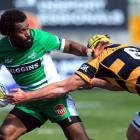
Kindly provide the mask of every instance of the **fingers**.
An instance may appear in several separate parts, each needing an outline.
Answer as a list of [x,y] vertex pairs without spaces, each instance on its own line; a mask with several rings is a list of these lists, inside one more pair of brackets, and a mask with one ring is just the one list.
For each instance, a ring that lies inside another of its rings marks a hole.
[[13,95],[14,94],[8,94],[3,97],[7,100],[8,100],[9,103],[11,103],[15,101],[15,99]]
[[19,102],[16,95],[20,93],[22,90],[19,88],[15,88],[10,90],[12,92],[8,94],[3,95],[5,96],[3,97],[7,100],[9,100],[7,101],[11,104],[18,104]]
[[96,46],[106,46],[110,43],[107,41],[99,41],[98,45]]
[[19,103],[19,100],[16,98],[15,98],[14,94],[10,94],[5,96],[6,99],[9,103],[14,105]]
[[25,92],[19,88],[13,88],[15,89],[11,89],[11,93],[5,95],[4,98],[8,100],[10,102],[8,103],[14,104],[18,104],[23,102],[27,100],[27,96],[26,92]]

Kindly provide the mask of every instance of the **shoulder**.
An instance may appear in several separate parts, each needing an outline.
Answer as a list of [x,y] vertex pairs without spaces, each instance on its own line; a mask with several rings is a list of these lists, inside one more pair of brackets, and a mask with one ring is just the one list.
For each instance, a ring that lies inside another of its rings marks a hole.
[[31,29],[30,30],[31,34],[34,39],[40,41],[38,40],[43,40],[41,41],[48,39],[56,37],[57,36],[49,32],[37,29],[33,28]]
[[107,46],[105,50],[105,51],[113,53],[113,52],[124,51],[124,49],[130,47],[128,44],[112,44],[108,46]]
[[39,29],[33,28],[31,28],[30,31],[32,35],[33,36],[46,35],[52,35],[52,34],[46,31],[44,31]]

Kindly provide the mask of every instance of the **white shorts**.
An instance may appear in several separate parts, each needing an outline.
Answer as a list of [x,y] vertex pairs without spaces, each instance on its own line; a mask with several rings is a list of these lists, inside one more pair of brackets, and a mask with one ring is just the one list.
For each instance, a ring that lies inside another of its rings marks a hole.
[[139,132],[140,130],[140,112],[136,112],[136,114],[131,123]]

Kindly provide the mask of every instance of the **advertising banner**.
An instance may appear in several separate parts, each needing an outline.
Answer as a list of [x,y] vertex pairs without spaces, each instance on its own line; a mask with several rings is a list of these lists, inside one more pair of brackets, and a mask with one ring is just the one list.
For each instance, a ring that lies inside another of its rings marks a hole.
[[[107,27],[105,28],[113,27],[117,27],[117,28],[121,27],[126,28],[127,26],[127,9],[128,3],[127,5],[127,0],[76,0],[23,0],[25,1],[17,0],[12,0],[8,3],[12,5],[10,6],[13,7],[18,8],[22,10],[28,11],[33,13],[38,17],[40,22],[41,22],[42,27],[58,27],[56,26],[67,27],[75,26],[79,27],[81,26],[90,27]],[[4,6],[5,7],[7,3],[4,1],[6,0],[1,0],[1,4],[2,3],[6,3]],[[1,6],[0,4],[0,9],[3,9],[3,4]]]

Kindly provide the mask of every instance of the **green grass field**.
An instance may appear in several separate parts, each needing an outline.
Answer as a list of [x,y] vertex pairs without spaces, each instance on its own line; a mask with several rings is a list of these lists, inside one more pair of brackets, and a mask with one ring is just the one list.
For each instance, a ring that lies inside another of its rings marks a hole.
[[[72,94],[73,98],[77,103],[77,106],[82,119],[84,123],[89,136],[94,139],[97,140],[127,140],[125,135],[126,133],[127,127],[135,114],[135,112],[139,111],[139,107],[140,103],[139,104],[140,97],[136,95],[134,95],[124,92],[112,92],[105,90],[94,89],[93,91],[88,90],[82,91],[77,92],[77,91]],[[48,122],[39,129],[37,129],[19,138],[19,140],[39,140],[37,139],[44,140],[66,140],[66,139],[61,129],[55,124],[48,121]],[[4,108],[0,110],[0,124],[7,112]]]

